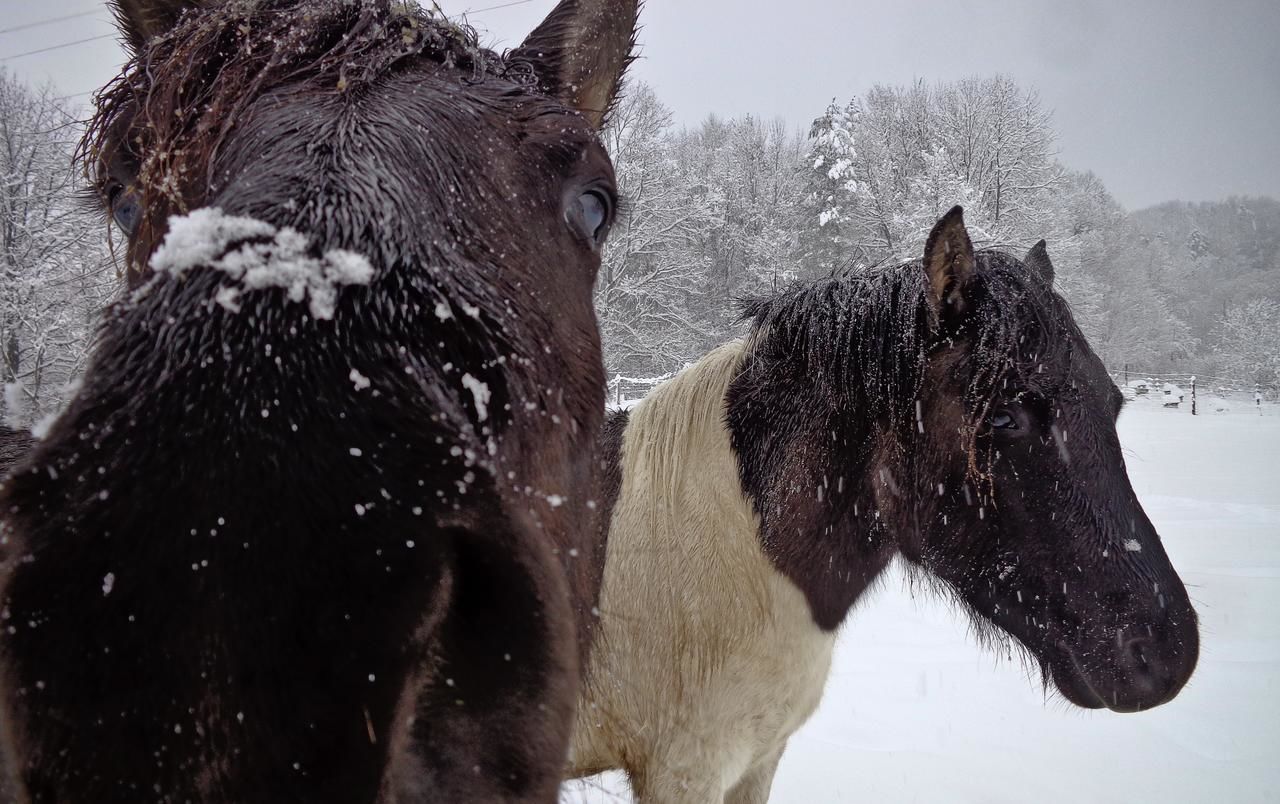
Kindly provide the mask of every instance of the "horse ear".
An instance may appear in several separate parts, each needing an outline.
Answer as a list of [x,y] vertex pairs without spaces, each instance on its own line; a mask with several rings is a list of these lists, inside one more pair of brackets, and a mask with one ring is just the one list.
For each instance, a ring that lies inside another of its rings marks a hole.
[[624,72],[631,61],[635,40],[639,0],[562,0],[546,18],[510,56],[514,59],[526,61],[532,66],[542,89],[580,111],[597,130],[602,128],[619,90]]
[[975,270],[975,258],[972,243],[964,224],[962,207],[956,205],[938,221],[929,235],[926,244],[923,264],[929,286],[929,295],[934,309],[940,316],[947,312],[961,313],[966,309],[965,293],[966,287]]
[[149,39],[167,32],[172,29],[184,11],[204,4],[199,0],[113,0],[110,4],[117,20],[117,26],[126,39],[132,51],[137,54]]
[[1047,251],[1046,241],[1041,238],[1028,252],[1023,261],[1026,268],[1041,277],[1047,286],[1052,286],[1054,278],[1054,269]]

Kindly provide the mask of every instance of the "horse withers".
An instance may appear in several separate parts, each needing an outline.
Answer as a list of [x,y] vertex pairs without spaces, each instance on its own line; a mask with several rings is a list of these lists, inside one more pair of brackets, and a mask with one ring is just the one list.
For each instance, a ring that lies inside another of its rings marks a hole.
[[115,6],[132,59],[100,96],[83,152],[104,207],[127,236],[131,292],[108,312],[80,392],[3,488],[3,708],[5,756],[27,801],[192,802],[554,801],[600,578],[598,534],[586,496],[603,409],[603,369],[591,291],[616,200],[612,166],[597,136],[631,55],[636,0],[563,0],[518,49],[501,56],[480,47],[472,30],[392,0],[119,0]]
[[830,665],[836,630],[894,556],[972,615],[982,637],[1019,643],[1063,696],[1076,705],[1131,713],[1169,702],[1192,674],[1198,655],[1197,621],[1188,596],[1130,486],[1114,425],[1123,400],[1052,287],[1053,269],[1042,241],[1022,261],[998,251],[974,251],[958,207],[937,222],[920,261],[795,287],[773,299],[749,304],[750,335],[716,350],[657,389],[630,413],[614,414],[607,431],[622,483],[613,508],[598,637],[574,732],[570,776],[624,768],[642,802],[764,803],[786,741],[817,708]]

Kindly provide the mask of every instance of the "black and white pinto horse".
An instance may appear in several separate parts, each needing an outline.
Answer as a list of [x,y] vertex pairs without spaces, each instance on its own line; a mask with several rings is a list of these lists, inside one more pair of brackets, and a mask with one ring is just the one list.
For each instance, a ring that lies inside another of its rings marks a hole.
[[23,802],[555,802],[598,591],[602,537],[586,499],[604,407],[603,368],[591,292],[616,199],[612,166],[598,136],[633,47],[637,0],[562,0],[519,48],[501,56],[479,46],[473,31],[399,0],[117,0],[114,5],[132,59],[100,96],[83,153],[103,208],[127,236],[131,292],[108,312],[80,391],[0,492],[3,617],[0,656],[4,759]]
[[1039,665],[1045,679],[1073,704],[1128,713],[1171,700],[1191,675],[1198,657],[1197,616],[1128,480],[1114,424],[1123,400],[1052,286],[1052,267],[1042,241],[1022,261],[997,251],[974,251],[958,207],[937,222],[920,262],[798,287],[748,308],[753,326],[747,339],[724,345],[654,391],[629,414],[615,413],[604,430],[614,470],[601,493],[613,506],[598,636],[572,742],[570,776],[624,768],[641,802],[762,804],[788,739],[817,707],[829,669],[836,630],[896,554],[970,613],[984,636],[1015,639]]

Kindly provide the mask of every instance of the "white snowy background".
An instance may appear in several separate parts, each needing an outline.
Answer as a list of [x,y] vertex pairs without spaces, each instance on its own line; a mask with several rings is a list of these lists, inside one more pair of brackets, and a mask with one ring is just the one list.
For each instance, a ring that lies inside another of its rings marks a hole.
[[[1024,802],[1259,802],[1280,800],[1280,407],[1235,401],[1227,413],[1163,408],[1158,400],[1138,398],[1127,406],[1118,424],[1130,477],[1201,617],[1202,651],[1197,673],[1174,701],[1147,713],[1125,714],[1080,710],[1042,689],[1017,660],[1000,659],[967,636],[967,618],[930,596],[913,597],[896,568],[856,609],[842,631],[824,701],[811,721],[791,739],[769,798],[773,804],[832,802],[959,802],[989,804]],[[561,802],[581,804],[630,801],[620,776],[566,784]]]

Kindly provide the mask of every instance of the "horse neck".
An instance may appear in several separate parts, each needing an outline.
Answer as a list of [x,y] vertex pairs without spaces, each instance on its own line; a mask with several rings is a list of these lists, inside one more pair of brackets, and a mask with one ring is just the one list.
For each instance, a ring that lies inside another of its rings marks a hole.
[[875,582],[897,551],[897,529],[907,525],[887,519],[886,496],[903,493],[903,463],[894,433],[894,412],[850,391],[848,382],[833,388],[830,377],[814,372],[790,372],[785,367],[752,365],[749,359],[730,390],[728,415],[744,489],[760,517],[762,545],[778,570],[805,592],[815,624],[832,631],[840,625],[853,605]]

